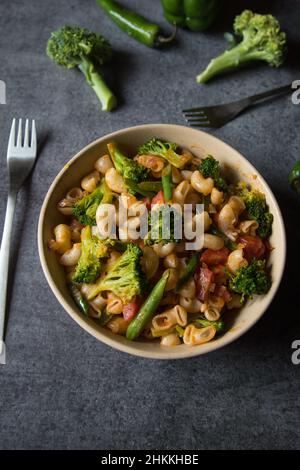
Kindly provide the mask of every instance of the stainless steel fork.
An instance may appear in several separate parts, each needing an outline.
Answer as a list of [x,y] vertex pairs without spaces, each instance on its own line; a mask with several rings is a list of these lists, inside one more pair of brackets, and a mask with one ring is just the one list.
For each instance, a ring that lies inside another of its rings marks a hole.
[[220,127],[237,116],[244,110],[253,104],[266,99],[266,98],[293,91],[292,84],[291,84],[277,88],[245,98],[240,100],[225,104],[213,106],[192,108],[183,110],[184,117],[188,124],[193,127],[212,127],[216,128]]
[[0,355],[3,354],[4,344],[3,340],[4,334],[5,313],[6,309],[7,286],[9,263],[10,246],[14,213],[17,195],[19,190],[30,173],[33,167],[37,153],[37,143],[35,121],[33,120],[31,126],[31,137],[29,127],[29,120],[26,118],[24,134],[24,139],[22,139],[22,119],[19,119],[17,138],[16,137],[16,119],[13,119],[8,145],[7,156],[7,162],[9,177],[9,188],[6,212],[2,238],[0,254]]

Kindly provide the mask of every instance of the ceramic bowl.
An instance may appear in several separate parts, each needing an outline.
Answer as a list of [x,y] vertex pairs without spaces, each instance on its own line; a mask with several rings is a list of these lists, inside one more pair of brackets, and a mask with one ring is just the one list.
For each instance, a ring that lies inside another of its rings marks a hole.
[[[169,359],[186,358],[211,352],[232,342],[245,333],[264,313],[270,304],[279,286],[284,269],[286,250],[285,230],[281,213],[273,193],[261,175],[245,157],[228,145],[210,134],[183,126],[163,124],[148,124],[128,128],[117,131],[96,140],[88,145],[76,154],[62,169],[56,177],[46,195],[40,214],[38,232],[39,255],[43,270],[49,285],[57,299],[67,313],[83,328],[100,341],[114,348],[134,355],[156,359]],[[200,157],[211,154],[218,159],[230,179],[243,180],[255,186],[265,194],[270,210],[274,216],[273,231],[270,241],[274,249],[271,253],[269,261],[273,283],[269,292],[265,295],[256,297],[247,303],[239,312],[235,312],[230,321],[230,327],[223,335],[205,344],[191,347],[182,345],[166,349],[155,342],[136,341],[132,342],[121,336],[112,334],[108,329],[98,326],[93,320],[82,315],[75,305],[66,286],[64,270],[59,264],[55,253],[48,249],[47,244],[51,238],[53,227],[64,222],[65,218],[56,209],[57,202],[62,199],[68,190],[78,184],[82,177],[92,170],[95,161],[103,154],[107,152],[106,145],[109,141],[114,141],[133,156],[139,145],[154,137],[158,137],[168,141],[173,141]]]

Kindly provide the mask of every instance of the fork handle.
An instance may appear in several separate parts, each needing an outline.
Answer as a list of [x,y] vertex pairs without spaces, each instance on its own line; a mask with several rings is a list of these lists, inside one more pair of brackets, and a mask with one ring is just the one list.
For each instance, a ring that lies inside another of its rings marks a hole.
[[3,232],[1,244],[0,257],[0,355],[2,352],[2,350],[4,335],[5,313],[6,309],[7,287],[8,275],[9,267],[10,247],[12,230],[14,213],[15,209],[17,192],[15,191],[10,191],[8,197]]
[[249,98],[248,99],[250,104],[254,103],[268,97],[274,96],[283,93],[293,92],[292,85],[293,84],[290,84],[285,86],[280,87],[261,93],[254,95]]

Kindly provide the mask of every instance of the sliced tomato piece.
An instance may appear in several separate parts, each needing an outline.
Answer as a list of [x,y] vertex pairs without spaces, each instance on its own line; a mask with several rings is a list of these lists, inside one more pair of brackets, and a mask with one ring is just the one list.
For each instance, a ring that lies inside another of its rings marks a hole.
[[198,268],[195,274],[196,287],[197,297],[199,300],[203,301],[207,300],[214,277],[213,273],[210,269],[206,268]]
[[165,200],[164,202],[164,195],[162,190],[160,190],[152,199],[151,204],[152,206],[156,204],[164,204]]
[[266,249],[264,244],[262,240],[259,236],[243,235],[241,236],[240,236],[238,240],[243,246],[244,255],[248,262],[249,262],[254,258],[258,259],[262,259],[265,253]]
[[137,314],[139,310],[139,302],[136,300],[127,304],[123,307],[123,316],[124,320],[129,321],[133,319]]
[[201,256],[200,261],[208,265],[208,266],[212,265],[225,264],[229,255],[229,249],[225,247],[221,249],[217,250],[207,249],[203,252]]

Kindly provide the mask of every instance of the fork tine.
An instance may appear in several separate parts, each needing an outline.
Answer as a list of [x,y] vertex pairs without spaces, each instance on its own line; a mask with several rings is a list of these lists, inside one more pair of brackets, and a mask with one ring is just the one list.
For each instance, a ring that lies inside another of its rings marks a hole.
[[202,112],[203,113],[198,112],[200,113],[187,113],[183,115],[188,118],[193,117],[204,117],[202,116],[206,117],[206,114]]
[[11,148],[15,146],[15,133],[16,123],[16,119],[14,118],[12,122],[11,131],[10,129],[10,134],[9,138],[8,147]]
[[207,122],[210,120],[205,116],[199,116],[201,117],[186,118],[186,121],[189,122]]
[[29,143],[29,121],[27,118],[25,122],[24,140],[24,147],[28,147]]
[[188,112],[184,112],[182,113],[186,116],[192,116],[203,115],[205,114],[203,110],[198,110],[200,111]]
[[16,146],[19,147],[23,146],[22,145],[22,120],[20,117],[19,122],[18,128],[17,141]]
[[37,142],[36,135],[36,130],[35,121],[33,118],[32,123],[32,127],[31,138],[31,142],[30,147],[34,149],[36,151]]

